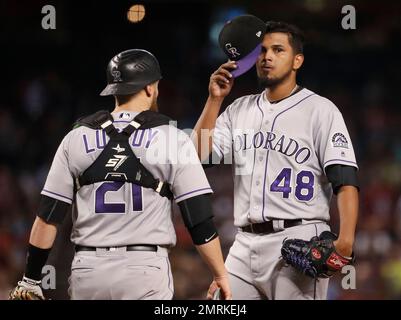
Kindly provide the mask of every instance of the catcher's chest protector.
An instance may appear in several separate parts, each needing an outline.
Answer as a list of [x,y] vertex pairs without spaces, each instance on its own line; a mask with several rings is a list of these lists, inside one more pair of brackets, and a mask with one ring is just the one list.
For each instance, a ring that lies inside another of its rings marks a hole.
[[168,183],[159,181],[142,164],[132,150],[128,140],[131,135],[135,130],[142,129],[142,130],[164,125],[168,125],[171,119],[161,114],[149,110],[140,113],[119,133],[113,124],[113,118],[108,111],[103,110],[78,120],[74,127],[85,126],[95,129],[103,129],[109,137],[109,141],[101,153],[97,158],[83,173],[83,174],[75,179],[75,186],[77,191],[82,186],[104,181],[130,182],[146,188],[150,188],[154,190],[164,197],[171,199],[173,196]]

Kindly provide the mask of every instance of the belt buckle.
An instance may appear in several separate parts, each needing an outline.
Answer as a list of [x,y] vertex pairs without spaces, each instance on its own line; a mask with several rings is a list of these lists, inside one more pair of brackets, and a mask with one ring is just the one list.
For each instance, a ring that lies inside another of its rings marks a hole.
[[281,220],[272,220],[272,224],[274,232],[277,232],[285,230],[285,220],[279,219]]
[[109,247],[108,250],[110,252],[112,252],[117,251],[118,247]]

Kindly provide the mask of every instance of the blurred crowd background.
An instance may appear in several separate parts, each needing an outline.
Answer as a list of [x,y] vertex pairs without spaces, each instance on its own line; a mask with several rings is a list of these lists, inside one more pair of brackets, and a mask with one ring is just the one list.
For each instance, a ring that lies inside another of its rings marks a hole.
[[[300,84],[332,100],[343,114],[352,138],[360,169],[359,174],[361,186],[360,216],[355,244],[357,281],[355,290],[341,289],[341,273],[330,282],[329,299],[401,299],[401,293],[401,10],[401,1],[266,0],[262,1],[142,1],[147,13],[141,23],[129,23],[126,17],[127,10],[136,1],[18,1],[4,0],[0,6],[1,75],[0,122],[0,299],[5,299],[9,291],[22,276],[29,233],[38,206],[39,196],[54,154],[63,136],[69,131],[74,119],[102,108],[113,110],[113,99],[98,96],[105,83],[105,69],[110,58],[120,51],[131,48],[144,48],[154,53],[160,62],[164,79],[160,82],[160,111],[177,120],[180,128],[193,128],[206,100],[209,76],[225,59],[217,45],[217,35],[225,21],[240,14],[251,13],[265,20],[283,20],[296,24],[304,30],[308,40],[305,50],[305,62],[299,77]],[[178,243],[171,254],[176,299],[204,299],[211,277],[192,245],[179,213],[175,210]],[[225,165],[206,170],[214,192],[213,206],[225,256],[234,238],[231,166]],[[68,299],[66,288],[73,247],[68,241],[71,222],[68,218],[59,235],[49,261],[57,269],[57,289],[48,291],[48,296],[57,299]],[[226,105],[239,96],[260,92],[254,69],[237,79]],[[42,30],[42,7],[48,3],[56,7],[56,30]],[[343,30],[341,8],[348,3],[356,8],[356,30]],[[333,201],[331,226],[338,231],[338,214]]]

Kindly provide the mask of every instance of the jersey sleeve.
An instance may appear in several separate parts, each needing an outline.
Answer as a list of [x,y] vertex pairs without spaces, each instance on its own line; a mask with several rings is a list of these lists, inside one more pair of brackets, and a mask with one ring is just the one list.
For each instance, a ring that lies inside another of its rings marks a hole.
[[220,160],[226,156],[231,154],[232,150],[232,129],[229,111],[229,107],[217,118],[215,128],[213,134],[213,152],[218,156]]
[[179,156],[174,179],[172,185],[172,190],[174,195],[174,199],[177,203],[186,199],[200,195],[213,192],[208,181],[197,154],[195,147],[190,139],[186,134],[182,133],[180,139],[184,141],[179,146],[178,152]]
[[323,116],[321,116],[317,125],[318,129],[316,135],[317,150],[320,162],[324,170],[325,170],[328,165],[339,164],[351,166],[358,168],[353,147],[352,142],[342,115],[336,106],[330,102],[331,106]]
[[70,171],[68,163],[68,144],[70,135],[67,135],[63,140],[59,146],[54,157],[51,167],[49,172],[43,189],[40,194],[71,204],[72,204],[73,200],[74,188],[73,176]]

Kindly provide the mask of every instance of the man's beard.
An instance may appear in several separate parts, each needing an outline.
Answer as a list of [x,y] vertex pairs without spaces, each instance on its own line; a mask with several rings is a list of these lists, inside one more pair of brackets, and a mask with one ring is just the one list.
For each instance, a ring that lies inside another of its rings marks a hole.
[[154,97],[151,104],[150,110],[156,112],[158,112],[158,108],[157,97]]
[[264,78],[258,77],[258,83],[261,88],[272,88],[277,86],[285,81],[290,75],[292,70],[289,70],[287,73],[282,76],[278,78],[270,78],[266,77]]

